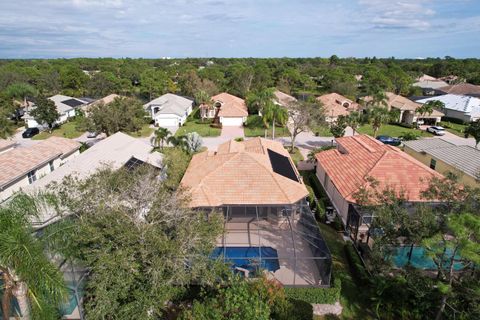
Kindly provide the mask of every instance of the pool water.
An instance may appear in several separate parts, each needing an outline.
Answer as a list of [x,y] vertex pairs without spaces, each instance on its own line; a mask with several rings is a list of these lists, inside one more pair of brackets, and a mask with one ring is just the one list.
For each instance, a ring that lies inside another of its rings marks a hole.
[[274,272],[280,269],[277,250],[271,247],[216,247],[214,251],[212,252],[211,257],[215,259],[218,258],[224,258],[226,263],[231,263],[233,268],[238,267],[246,269],[250,271],[255,271],[259,267]]
[[[410,254],[411,246],[405,246],[403,247],[398,247],[394,249],[394,254],[391,258],[393,263],[396,267],[401,268],[407,265],[409,260],[411,265],[416,268],[426,270],[433,270],[438,269],[434,262],[432,258],[428,256],[426,250],[422,247],[413,247],[413,249],[410,258]],[[462,270],[463,266],[462,263],[456,262],[454,265],[454,270]],[[451,250],[447,250],[445,253],[451,257]],[[459,258],[457,255],[455,258]],[[447,265],[449,262],[447,260]]]
[[[60,314],[64,316],[72,314],[75,309],[78,305],[78,303],[77,298],[76,298],[74,289],[75,287],[75,283],[70,281],[67,281],[66,283],[68,291],[68,298],[66,302],[59,308]],[[78,294],[80,298],[84,295],[84,290],[85,282],[83,281],[79,284],[78,289]]]

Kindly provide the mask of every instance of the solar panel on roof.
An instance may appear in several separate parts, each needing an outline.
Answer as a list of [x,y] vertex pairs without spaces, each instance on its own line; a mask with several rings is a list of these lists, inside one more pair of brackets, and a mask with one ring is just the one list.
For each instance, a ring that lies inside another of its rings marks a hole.
[[62,101],[62,103],[67,105],[71,107],[75,107],[81,105],[82,105],[85,103],[81,101],[76,99],[67,99],[69,100]]
[[288,157],[282,155],[267,148],[268,152],[269,158],[274,172],[290,179],[294,181],[299,182],[298,178],[296,174]]
[[134,157],[131,157],[124,165],[124,166],[127,170],[132,171],[134,170],[145,163],[145,162],[142,161]]

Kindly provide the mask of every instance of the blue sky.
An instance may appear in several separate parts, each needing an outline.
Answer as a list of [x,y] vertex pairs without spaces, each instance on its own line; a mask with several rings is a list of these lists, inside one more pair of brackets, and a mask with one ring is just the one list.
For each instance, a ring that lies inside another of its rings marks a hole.
[[344,57],[362,57],[366,56],[389,57],[442,57],[448,55],[456,57],[480,57],[480,0],[247,0],[34,0],[0,0],[0,58],[112,57],[284,57],[327,57],[334,54]]

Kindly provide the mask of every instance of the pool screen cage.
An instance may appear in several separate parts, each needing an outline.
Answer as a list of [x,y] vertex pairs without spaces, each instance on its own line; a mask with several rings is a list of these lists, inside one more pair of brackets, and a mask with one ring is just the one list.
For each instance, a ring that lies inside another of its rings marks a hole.
[[222,237],[217,240],[217,257],[230,264],[233,270],[247,277],[255,277],[260,272],[266,274],[267,278],[276,279],[285,286],[306,287],[329,287],[331,278],[331,254],[320,232],[317,222],[306,201],[301,201],[293,205],[281,206],[222,206],[224,217],[224,231]]

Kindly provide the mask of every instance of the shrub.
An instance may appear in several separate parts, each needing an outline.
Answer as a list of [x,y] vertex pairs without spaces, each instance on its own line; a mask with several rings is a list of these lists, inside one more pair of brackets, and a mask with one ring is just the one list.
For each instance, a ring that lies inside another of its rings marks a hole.
[[328,288],[297,288],[289,287],[285,288],[285,293],[288,298],[302,301],[313,304],[333,304],[339,301],[340,297],[341,287],[341,283],[340,279],[335,279],[332,287]]
[[370,278],[364,266],[362,261],[352,243],[347,243],[344,247],[345,253],[350,266],[351,271],[357,283],[361,285],[366,285],[370,282]]
[[282,317],[278,317],[279,319],[292,320],[312,320],[313,318],[313,306],[309,303],[301,300],[293,299],[289,299],[290,307],[290,312],[286,314]]
[[462,125],[466,124],[466,122],[462,120],[456,118],[446,117],[442,117],[442,122],[450,122],[458,124],[462,124]]
[[244,138],[242,137],[238,137],[234,139],[235,141],[240,142],[244,141]]
[[419,134],[418,134],[414,132],[405,132],[399,137],[406,141],[417,140],[419,138]]

